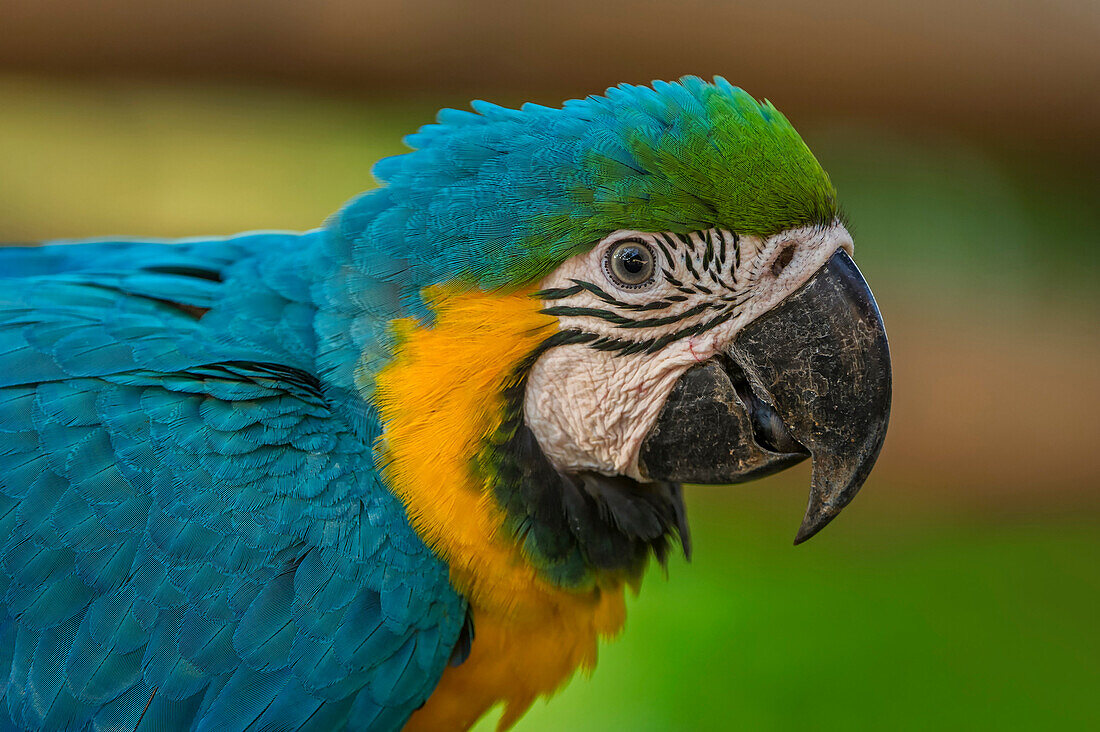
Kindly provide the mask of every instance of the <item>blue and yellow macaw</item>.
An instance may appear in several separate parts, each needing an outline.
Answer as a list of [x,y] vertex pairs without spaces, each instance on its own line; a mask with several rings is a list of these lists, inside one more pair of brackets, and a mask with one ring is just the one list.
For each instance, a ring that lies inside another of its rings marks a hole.
[[732,483],[813,458],[811,498],[798,541],[817,531],[850,500],[867,476],[883,440],[890,400],[889,358],[883,326],[869,290],[850,258],[852,244],[827,175],[781,113],[724,81],[685,80],[619,88],[553,109],[529,104],[517,111],[475,101],[472,112],[449,110],[406,140],[414,151],[378,162],[374,172],[385,185],[351,201],[321,229],[163,242],[103,240],[0,249],[0,530],[2,716],[15,728],[57,730],[321,730],[466,729],[494,705],[504,703],[503,728],[596,659],[598,640],[618,633],[624,622],[624,588],[636,585],[651,555],[662,561],[675,543],[690,549],[680,482]]

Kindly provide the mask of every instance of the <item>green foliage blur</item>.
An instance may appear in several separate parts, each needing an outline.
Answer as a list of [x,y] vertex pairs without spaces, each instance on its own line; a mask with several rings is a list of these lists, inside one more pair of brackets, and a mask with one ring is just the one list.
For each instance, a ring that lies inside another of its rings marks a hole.
[[[579,678],[548,704],[538,702],[518,730],[776,730],[1099,729],[1100,587],[1096,444],[1098,271],[1100,176],[1071,155],[1028,155],[929,130],[901,131],[858,120],[791,118],[833,177],[852,224],[859,262],[879,298],[894,349],[896,398],[891,432],[879,466],[855,503],[817,539],[792,548],[810,477],[806,465],[759,483],[731,488],[690,488],[689,510],[696,557],[651,572],[634,601],[623,638],[605,647],[593,678]],[[221,234],[254,228],[314,228],[351,196],[373,185],[369,170],[375,159],[402,151],[400,137],[433,118],[433,100],[372,102],[234,86],[163,86],[0,77],[0,240],[23,241],[103,235],[168,236]]]
[[805,486],[785,479],[733,490],[741,495],[695,494],[688,507],[697,542],[692,563],[672,562],[667,581],[654,571],[631,606],[625,638],[602,649],[600,664],[591,680],[575,680],[562,695],[532,708],[519,730],[948,730],[1046,730],[1095,729],[1100,716],[1094,703],[1100,642],[1095,625],[1100,583],[1095,564],[1100,543],[1094,520],[975,522],[940,515],[912,519],[889,512],[844,517],[805,547],[790,547]]

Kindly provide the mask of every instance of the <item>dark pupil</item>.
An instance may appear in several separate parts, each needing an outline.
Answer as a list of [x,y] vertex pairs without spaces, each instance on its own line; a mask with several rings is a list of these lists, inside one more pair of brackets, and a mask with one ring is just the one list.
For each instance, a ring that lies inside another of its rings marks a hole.
[[642,272],[646,266],[647,259],[639,248],[635,247],[627,247],[619,252],[619,260],[624,271],[632,275],[636,275]]

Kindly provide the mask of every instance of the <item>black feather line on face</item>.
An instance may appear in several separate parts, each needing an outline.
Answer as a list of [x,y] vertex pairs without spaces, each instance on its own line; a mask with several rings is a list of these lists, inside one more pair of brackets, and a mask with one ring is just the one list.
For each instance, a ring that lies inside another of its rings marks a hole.
[[654,242],[662,253],[666,262],[667,266],[671,267],[675,266],[673,257],[670,250],[667,245],[668,240],[667,236],[654,237]]
[[642,304],[631,303],[620,300],[611,295],[594,283],[582,280],[573,279],[574,288],[568,288],[571,294],[579,294],[573,289],[578,288],[591,293],[604,302],[615,307],[626,310],[641,312],[664,309],[670,306],[671,302],[664,300],[656,300]]
[[546,300],[555,300],[567,298],[578,294],[583,291],[582,287],[577,285],[567,288],[553,288],[536,291],[532,296],[539,299]]
[[683,261],[688,271],[694,279],[699,280],[699,275],[695,268],[693,259],[693,251],[689,250],[683,254]]
[[593,586],[598,577],[610,574],[632,579],[640,575],[652,554],[664,565],[672,541],[678,537],[686,556],[690,556],[690,538],[679,484],[662,482],[642,483],[624,476],[607,476],[591,472],[566,473],[557,469],[546,456],[523,418],[523,404],[527,375],[536,359],[551,348],[572,343],[585,343],[597,348],[598,336],[580,331],[561,331],[546,341],[518,367],[515,375],[504,391],[504,421],[478,459],[484,475],[490,475],[494,496],[506,516],[505,525],[530,561],[549,582],[572,588]]
[[715,317],[655,338],[630,339],[618,338],[579,331],[564,331],[558,335],[568,332],[584,333],[588,338],[585,342],[597,350],[613,351],[623,355],[634,353],[653,353],[679,339],[703,333],[728,321],[736,314],[742,301],[737,299],[727,300],[723,297],[721,302],[710,301],[698,304],[678,315],[640,320],[634,320],[606,310],[594,308],[560,306],[542,309],[542,313],[559,316],[593,317],[612,323],[617,329],[632,330],[670,325],[711,310],[722,313]]

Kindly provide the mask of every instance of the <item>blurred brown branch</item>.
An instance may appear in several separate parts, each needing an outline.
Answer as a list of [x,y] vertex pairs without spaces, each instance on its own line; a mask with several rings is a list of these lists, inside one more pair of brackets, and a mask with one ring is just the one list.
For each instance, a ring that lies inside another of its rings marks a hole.
[[1090,0],[930,0],[918,3],[841,0],[835,3],[695,0],[676,3],[565,0],[542,4],[486,0],[470,3],[423,0],[400,2],[337,0],[194,0],[185,3],[165,0],[0,0],[3,40],[0,44],[0,70],[168,78],[269,80],[365,93],[453,94],[456,105],[475,95],[550,102],[600,90],[613,83],[719,73],[801,118],[840,114],[882,118],[900,124],[1095,151],[1100,147],[1100,4]]

